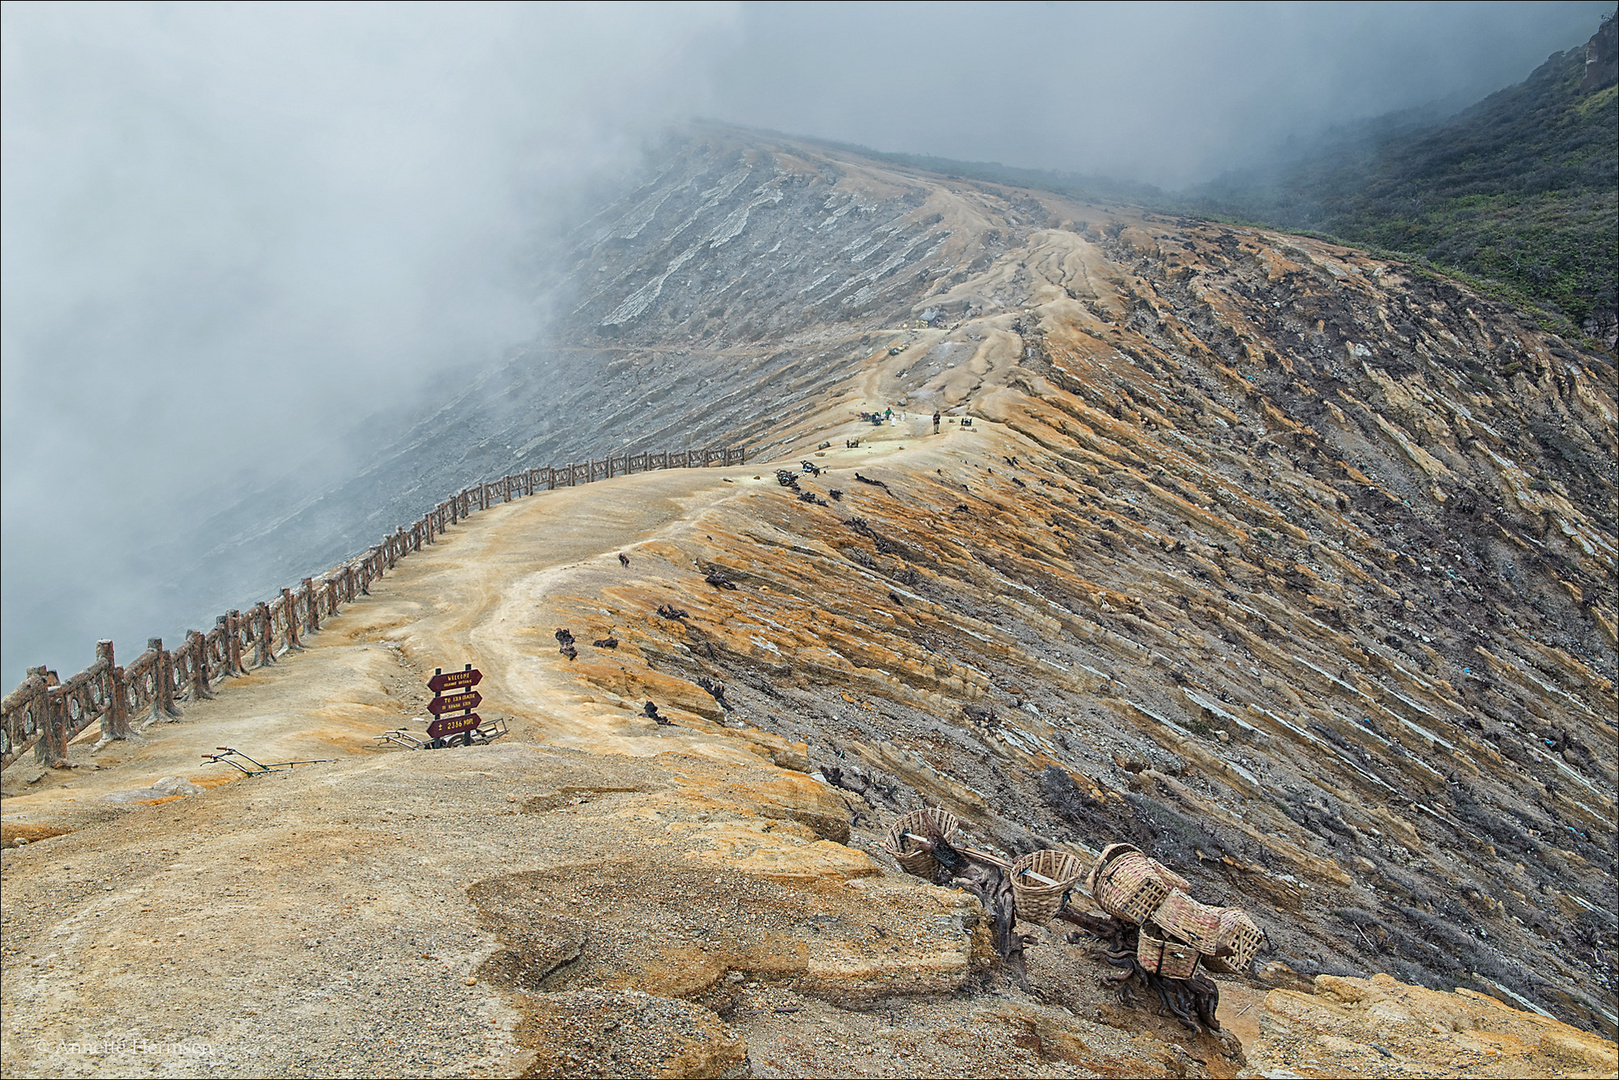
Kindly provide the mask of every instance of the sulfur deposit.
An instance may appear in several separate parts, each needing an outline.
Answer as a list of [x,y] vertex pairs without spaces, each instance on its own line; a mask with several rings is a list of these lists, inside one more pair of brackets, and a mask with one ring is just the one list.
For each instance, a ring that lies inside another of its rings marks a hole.
[[[119,1075],[155,1064],[167,1074],[904,1075],[1611,1074],[1615,1017],[1615,463],[1619,432],[1612,357],[1550,335],[1458,285],[1320,242],[924,174],[818,147],[706,132],[670,150],[661,172],[578,234],[568,339],[572,421],[613,439],[747,443],[749,464],[643,473],[515,499],[458,522],[274,665],[252,669],[129,740],[75,743],[69,771],[16,764],[4,772],[4,1066],[7,1073]],[[1201,902],[1246,909],[1268,941],[1248,974],[1221,977],[1221,1032],[1196,1031],[1101,987],[1093,946],[1027,925],[1026,990],[1001,965],[977,899],[903,875],[882,842],[899,813],[936,804],[959,816],[971,845],[1004,857],[1049,848],[1092,862],[1105,843],[1128,841],[1186,879]],[[482,712],[507,718],[511,734],[493,746],[426,752],[376,746],[376,733],[422,722],[431,672],[471,661],[484,672]],[[270,760],[339,760],[235,782],[199,756],[225,744]],[[171,776],[204,790],[132,798]],[[524,447],[519,410],[499,445]]]

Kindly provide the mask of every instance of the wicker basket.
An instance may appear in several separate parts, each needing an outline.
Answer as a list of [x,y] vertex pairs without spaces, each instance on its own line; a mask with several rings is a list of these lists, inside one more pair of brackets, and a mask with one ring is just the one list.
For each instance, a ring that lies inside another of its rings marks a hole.
[[1163,879],[1160,865],[1138,852],[1129,852],[1115,858],[1102,868],[1093,891],[1093,898],[1110,915],[1138,925],[1146,922],[1169,894],[1171,888]]
[[1187,979],[1193,975],[1202,955],[1192,946],[1157,936],[1149,931],[1149,926],[1143,926],[1138,936],[1137,961],[1144,970],[1157,974],[1164,978]]
[[[1077,856],[1058,850],[1041,850],[1018,857],[1012,866],[1012,880],[1016,917],[1031,924],[1044,925],[1060,910],[1066,894],[1079,879],[1082,865]],[[1047,885],[1027,876],[1029,872],[1053,880],[1057,884]]]
[[942,837],[946,842],[952,842],[959,827],[959,818],[941,808],[935,807],[910,812],[895,820],[888,829],[884,846],[906,872],[932,881],[938,864],[931,853],[916,846],[905,834]]
[[1245,973],[1264,941],[1264,936],[1244,910],[1236,908],[1219,908],[1220,926],[1217,932],[1215,953],[1228,948],[1232,951],[1224,956],[1208,955],[1206,963],[1211,969],[1224,973]]
[[1114,843],[1105,847],[1086,877],[1085,886],[1085,891],[1094,895],[1098,885],[1099,877],[1108,865],[1116,858],[1126,854],[1140,851],[1133,845],[1122,843]]
[[1192,886],[1184,877],[1155,861],[1160,879],[1173,890],[1178,890],[1189,894],[1192,890]]
[[1221,927],[1222,909],[1200,903],[1179,889],[1173,889],[1151,917],[1151,921],[1176,940],[1187,943],[1204,955],[1211,955],[1216,951]]

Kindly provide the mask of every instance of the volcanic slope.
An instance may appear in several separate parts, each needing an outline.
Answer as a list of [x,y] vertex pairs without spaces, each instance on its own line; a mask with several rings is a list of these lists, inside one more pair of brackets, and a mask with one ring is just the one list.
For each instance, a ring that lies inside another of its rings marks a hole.
[[[732,704],[811,741],[817,765],[879,773],[901,784],[896,802],[861,784],[889,812],[911,797],[944,797],[933,776],[964,785],[954,804],[1017,845],[1037,834],[1095,844],[1117,835],[1157,849],[1221,901],[1261,905],[1280,959],[1303,971],[1386,969],[1411,982],[1496,988],[1610,1032],[1614,1023],[1615,533],[1619,502],[1614,358],[1582,351],[1457,286],[1320,242],[1096,206],[890,168],[805,145],[740,146],[718,134],[691,144],[629,204],[605,215],[579,247],[573,341],[612,373],[588,418],[616,431],[695,385],[703,404],[655,412],[674,428],[711,422],[778,456],[833,466],[759,499],[758,523],[667,554],[671,565],[721,566],[740,589],[680,588],[686,623],[649,620],[644,654],[660,671],[725,680]],[[923,455],[857,473],[837,452],[857,435]],[[853,409],[902,409],[901,427],[839,427]],[[624,626],[665,600],[648,590],[608,607]],[[936,438],[926,417],[936,407],[952,415]]]
[[[260,874],[283,904],[318,885],[305,920],[364,918],[422,945],[354,966],[385,981],[401,959],[477,950],[469,900],[518,953],[485,974],[557,994],[524,1024],[631,985],[708,1004],[725,971],[796,980],[846,1004],[897,972],[922,996],[971,988],[970,919],[943,893],[885,970],[870,962],[904,926],[892,864],[863,853],[896,813],[929,802],[954,810],[984,847],[1097,849],[1116,838],[1138,843],[1190,878],[1200,899],[1248,907],[1270,938],[1263,980],[1383,972],[1434,988],[1466,986],[1612,1036],[1614,1016],[1616,406],[1612,357],[1583,352],[1462,289],[1323,243],[927,175],[808,145],[709,131],[673,147],[643,189],[581,231],[574,257],[562,412],[604,438],[749,442],[758,466],[631,477],[524,500],[476,517],[324,629],[314,649],[149,729],[140,748],[74,748],[76,761],[128,759],[107,771],[5,777],[6,820],[84,829],[6,856],[8,1046],[26,1045],[86,967],[47,974],[51,934],[81,933],[98,899],[51,893],[68,858],[112,880],[123,845],[158,851],[160,830],[226,836],[236,820],[292,851],[355,840],[321,868]],[[252,707],[259,736],[289,756],[347,757],[287,778],[275,816],[242,785],[120,814],[66,802],[153,780]],[[365,736],[407,721],[423,701],[400,688],[466,653],[490,673],[483,690],[522,746],[426,755],[370,749]],[[634,882],[671,881],[661,903],[708,887],[660,868],[665,860],[742,874],[762,924],[716,952],[709,913],[681,908],[677,930],[635,923]],[[534,811],[612,819],[608,859],[467,810],[498,797]],[[590,952],[576,926],[542,922],[582,905],[625,926],[643,953]],[[850,936],[844,893],[771,893],[870,877],[872,930]],[[380,803],[406,788],[421,821],[454,804],[467,821],[394,830]],[[436,870],[413,887],[449,908],[379,910],[416,857]],[[1030,980],[1062,1008],[1065,945],[1030,952]],[[835,962],[770,961],[826,928]],[[282,993],[235,969],[220,975],[269,1014]],[[142,962],[95,958],[113,1001]],[[955,1072],[1050,1067],[968,1054]],[[208,906],[264,902],[211,877]],[[146,873],[180,889],[185,868],[159,860]],[[375,1059],[362,1039],[322,1068]],[[449,1003],[444,1022],[473,1030],[485,1021]],[[715,1035],[710,1064],[735,1063],[736,1047]],[[1107,1069],[1147,1069],[1120,1043]],[[267,956],[283,931],[270,921],[254,929]],[[556,651],[556,627],[578,639],[577,661]],[[522,928],[523,895],[553,903]],[[1139,1010],[1120,1022],[1158,1031],[1167,1023]],[[648,700],[676,723],[662,729],[642,713]],[[854,414],[891,408],[895,418],[876,427]]]

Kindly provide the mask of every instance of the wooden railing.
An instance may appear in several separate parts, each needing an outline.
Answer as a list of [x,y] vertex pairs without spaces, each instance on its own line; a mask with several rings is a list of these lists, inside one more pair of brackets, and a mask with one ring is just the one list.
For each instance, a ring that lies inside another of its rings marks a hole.
[[499,503],[535,493],[643,471],[746,463],[746,448],[726,447],[612,456],[563,466],[531,469],[463,489],[357,557],[245,611],[235,609],[217,617],[209,632],[188,631],[184,643],[169,651],[158,638],[149,639],[146,650],[125,666],[116,665],[112,641],[99,642],[93,664],[64,682],[44,667],[29,668],[25,681],[0,702],[0,768],[8,767],[33,746],[38,762],[49,767],[65,763],[68,743],[98,720],[103,739],[128,738],[134,718],[177,718],[182,714],[177,699],[201,700],[212,697],[216,681],[271,663],[289,651],[302,649],[305,638],[319,631],[322,620],[362,595],[403,557],[430,544],[452,524]]

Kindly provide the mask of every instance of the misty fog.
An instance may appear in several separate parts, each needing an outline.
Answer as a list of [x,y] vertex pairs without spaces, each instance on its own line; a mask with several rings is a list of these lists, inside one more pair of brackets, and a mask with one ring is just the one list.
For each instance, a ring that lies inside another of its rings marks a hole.
[[387,410],[399,415],[546,332],[547,239],[636,172],[645,142],[694,116],[894,150],[1114,176],[1175,188],[1256,163],[1333,125],[1438,101],[1461,105],[1522,78],[1550,53],[1582,43],[1612,3],[1520,4],[1159,4],[400,6],[5,5],[0,11],[0,593],[0,679],[14,687],[28,664],[47,663],[66,675],[90,662],[94,640],[111,636],[125,662],[153,635],[208,628],[219,607],[187,587],[187,541],[213,512],[261,489],[313,493],[352,474],[374,447],[360,422]]

